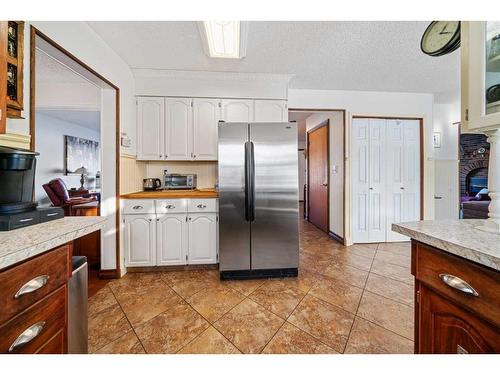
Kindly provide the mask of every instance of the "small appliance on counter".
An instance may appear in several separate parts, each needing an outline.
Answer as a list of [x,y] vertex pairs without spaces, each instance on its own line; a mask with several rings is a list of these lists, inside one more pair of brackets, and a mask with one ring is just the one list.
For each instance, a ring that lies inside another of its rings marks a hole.
[[33,202],[34,185],[36,164],[36,157],[38,153],[29,151],[0,146],[0,231],[8,231],[64,217],[64,212],[62,208],[56,207],[37,208],[37,202]]
[[173,190],[178,188],[179,190],[184,189],[192,190],[196,189],[197,185],[197,174],[179,174],[169,173],[165,169],[164,174],[164,188]]
[[161,189],[161,180],[158,178],[145,178],[147,179],[143,179],[143,189],[146,191],[153,191]]

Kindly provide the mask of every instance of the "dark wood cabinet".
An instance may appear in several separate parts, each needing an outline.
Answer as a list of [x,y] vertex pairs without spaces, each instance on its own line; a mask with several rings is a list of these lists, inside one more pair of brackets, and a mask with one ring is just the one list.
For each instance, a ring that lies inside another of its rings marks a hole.
[[[477,264],[414,240],[412,246],[412,273],[416,276],[415,289],[415,353],[434,354],[500,353],[500,325],[499,321],[500,305],[500,272]],[[443,279],[444,275],[450,275],[455,283],[448,283]]]
[[0,134],[6,133],[6,119],[7,115],[6,111],[7,91],[7,43],[8,21],[0,21]]

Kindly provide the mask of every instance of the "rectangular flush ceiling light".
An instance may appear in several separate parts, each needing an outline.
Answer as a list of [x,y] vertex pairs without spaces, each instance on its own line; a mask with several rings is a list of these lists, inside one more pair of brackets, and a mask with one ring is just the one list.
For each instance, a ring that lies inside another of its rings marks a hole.
[[246,47],[246,22],[234,21],[204,21],[199,23],[199,27],[205,50],[208,56],[215,58],[226,58],[239,59],[245,57]]

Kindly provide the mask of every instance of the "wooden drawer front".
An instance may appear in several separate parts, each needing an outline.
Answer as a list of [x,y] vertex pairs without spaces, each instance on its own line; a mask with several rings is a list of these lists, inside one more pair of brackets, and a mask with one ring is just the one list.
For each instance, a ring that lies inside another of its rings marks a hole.
[[[0,324],[4,322],[39,300],[57,288],[66,283],[71,274],[71,245],[67,244],[27,261],[26,262],[0,273]],[[16,294],[22,290],[25,285],[25,293],[21,294],[16,298]],[[31,292],[29,285],[37,289]]]
[[124,199],[124,214],[155,214],[155,209],[154,200],[150,199],[136,200],[130,200]]
[[188,204],[188,212],[217,212],[217,199],[189,199]]
[[187,199],[166,199],[164,200],[155,200],[156,208],[156,214],[177,213],[183,213],[187,212]]
[[36,354],[63,354],[67,352],[66,345],[65,335],[64,330],[60,330],[48,341],[41,347],[36,351]]
[[[67,287],[64,285],[43,299],[9,321],[0,327],[0,353],[34,353],[42,349],[59,331],[65,332],[66,328],[67,294]],[[18,337],[35,325],[42,326],[41,330],[30,341],[19,347],[10,351],[9,350]]]
[[[499,306],[500,296],[500,273],[494,271],[446,253],[432,247],[417,242],[416,275],[417,280],[418,280],[462,305],[466,308],[470,309],[500,327],[500,310]],[[469,284],[478,294],[478,296],[471,295],[447,285],[441,278],[440,275],[451,275],[459,278]]]

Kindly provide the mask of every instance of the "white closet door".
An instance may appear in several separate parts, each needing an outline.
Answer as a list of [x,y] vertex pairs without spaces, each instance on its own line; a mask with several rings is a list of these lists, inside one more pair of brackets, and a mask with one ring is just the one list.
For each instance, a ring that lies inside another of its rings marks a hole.
[[353,209],[352,213],[353,221],[353,241],[357,243],[369,241],[368,219],[369,193],[369,119],[353,119],[352,126],[351,144],[352,152],[352,194],[353,198],[352,205]]
[[165,153],[168,160],[191,160],[192,140],[192,98],[167,98],[165,102],[166,103],[165,140]]
[[403,215],[403,221],[416,221],[420,220],[420,124],[419,120],[404,120],[404,153],[403,157],[404,161],[404,174]]
[[386,120],[382,119],[369,119],[369,135],[370,139],[369,144],[369,216],[368,222],[369,236],[369,242],[384,242],[386,239],[386,212],[385,203],[386,199],[385,182],[386,159],[385,156]]

